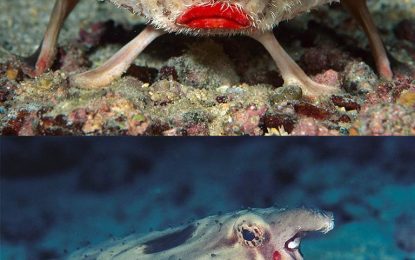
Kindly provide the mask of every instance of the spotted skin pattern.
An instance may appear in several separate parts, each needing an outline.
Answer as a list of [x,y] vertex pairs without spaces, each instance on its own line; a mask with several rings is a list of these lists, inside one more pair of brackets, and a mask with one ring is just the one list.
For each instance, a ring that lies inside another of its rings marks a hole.
[[76,252],[68,258],[72,260],[77,259],[102,259],[127,260],[131,259],[150,260],[175,259],[188,260],[226,259],[267,260],[303,260],[300,250],[300,242],[307,232],[316,231],[326,233],[334,228],[333,214],[309,209],[299,209],[285,210],[274,208],[266,209],[250,209],[221,215],[211,216],[188,224],[183,226],[162,231],[153,232],[143,236],[133,235],[126,238],[106,243],[95,247],[82,249]]
[[[99,67],[80,74],[71,76],[70,81],[72,86],[83,88],[101,88],[106,86],[123,75],[138,56],[148,45],[158,37],[166,33],[171,33],[208,36],[213,35],[229,35],[241,34],[253,38],[262,44],[272,57],[282,76],[285,86],[295,85],[300,87],[305,96],[315,97],[337,93],[342,90],[335,87],[316,83],[309,77],[285,51],[273,34],[272,29],[282,21],[289,20],[320,6],[334,2],[336,0],[108,0],[115,5],[146,18],[148,25],[140,34]],[[57,0],[43,41],[37,53],[33,72],[33,76],[38,76],[50,68],[56,55],[56,48],[59,32],[66,18],[80,0]],[[361,25],[368,36],[376,66],[380,75],[387,80],[391,80],[393,75],[386,52],[375,25],[371,17],[365,0],[341,0],[344,5]]]

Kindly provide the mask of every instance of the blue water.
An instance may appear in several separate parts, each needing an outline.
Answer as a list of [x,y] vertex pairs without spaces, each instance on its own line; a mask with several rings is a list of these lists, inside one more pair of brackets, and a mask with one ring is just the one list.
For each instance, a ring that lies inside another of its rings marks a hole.
[[178,225],[189,220],[248,207],[268,207],[274,205],[291,208],[304,206],[333,211],[337,227],[327,235],[311,236],[303,240],[302,247],[305,259],[415,259],[415,139],[404,138],[380,139],[324,139],[302,138],[280,139],[171,139],[143,138],[109,139],[105,138],[85,139],[68,138],[26,139],[1,139],[1,223],[0,227],[1,241],[0,259],[55,259],[64,257],[78,248],[134,233],[143,233]]

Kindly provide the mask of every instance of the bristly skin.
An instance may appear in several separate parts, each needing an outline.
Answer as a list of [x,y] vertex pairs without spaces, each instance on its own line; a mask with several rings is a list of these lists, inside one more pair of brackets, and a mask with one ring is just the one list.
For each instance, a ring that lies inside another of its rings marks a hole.
[[[305,96],[314,97],[338,93],[340,89],[315,82],[300,68],[279,43],[272,31],[273,27],[283,20],[288,20],[321,5],[333,2],[335,0],[140,0],[109,0],[114,4],[146,18],[148,25],[142,32],[99,67],[83,73],[69,77],[71,85],[82,88],[101,88],[108,85],[116,79],[121,77],[143,50],[158,37],[168,32],[198,35],[223,35],[244,34],[255,39],[265,47],[277,65],[286,86],[299,86]],[[34,68],[33,76],[37,76],[49,69],[56,55],[58,35],[66,18],[80,0],[57,0]],[[369,39],[376,65],[381,76],[387,79],[392,79],[393,74],[390,68],[388,57],[378,32],[367,7],[366,0],[342,0],[342,2],[351,12],[364,29]]]
[[249,209],[222,215],[212,216],[193,222],[177,228],[171,228],[167,230],[153,232],[143,236],[135,235],[94,247],[82,249],[71,255],[68,259],[106,259],[127,260],[131,259],[150,260],[175,259],[187,260],[228,259],[265,260],[303,260],[300,250],[300,242],[307,232],[316,231],[326,233],[333,229],[334,225],[332,214],[308,209],[301,209],[285,210],[274,208],[266,209]]
[[297,16],[321,5],[334,2],[339,2],[339,0],[232,0],[220,1],[224,9],[229,8],[237,8],[244,11],[249,19],[252,23],[251,27],[240,30],[229,30],[223,29],[205,30],[182,27],[175,23],[176,19],[191,6],[196,6],[211,5],[219,2],[214,0],[178,0],[174,1],[170,0],[110,0],[113,4],[127,9],[133,13],[145,17],[150,24],[157,28],[168,32],[183,33],[193,35],[222,35],[249,34],[260,31],[270,31],[282,21],[291,19]]

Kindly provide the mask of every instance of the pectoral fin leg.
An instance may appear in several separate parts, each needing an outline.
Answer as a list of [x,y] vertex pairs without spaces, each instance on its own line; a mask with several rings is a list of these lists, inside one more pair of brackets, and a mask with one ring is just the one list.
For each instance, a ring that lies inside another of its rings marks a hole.
[[79,0],[56,0],[49,23],[43,39],[41,44],[36,52],[31,57],[27,58],[27,63],[34,63],[34,70],[35,71],[31,72],[32,76],[37,76],[43,73],[52,66],[56,55],[57,49],[57,43],[60,31],[66,19],[70,13],[75,7],[78,4]]
[[121,77],[121,76],[130,66],[139,54],[155,39],[165,33],[164,31],[158,30],[149,25],[140,33],[140,34],[126,45],[101,66],[97,68],[71,77],[71,85],[82,88],[98,88],[106,86],[116,79]]
[[260,42],[267,50],[270,54],[274,60],[284,80],[284,85],[298,85],[302,90],[304,95],[314,97],[326,94],[332,94],[337,92],[340,90],[332,86],[329,86],[317,83],[308,77],[305,73],[291,57],[285,51],[279,43],[272,31],[257,34],[250,36]]
[[363,28],[368,37],[374,59],[379,75],[387,80],[391,80],[393,76],[393,73],[391,69],[389,60],[378,30],[372,18],[366,3],[366,0],[343,0],[342,3],[350,12]]

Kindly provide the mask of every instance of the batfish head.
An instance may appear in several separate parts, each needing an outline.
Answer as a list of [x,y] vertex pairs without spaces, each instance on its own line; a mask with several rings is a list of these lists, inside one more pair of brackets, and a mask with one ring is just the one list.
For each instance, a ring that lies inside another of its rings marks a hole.
[[196,35],[215,35],[246,34],[259,31],[269,31],[281,21],[291,19],[316,7],[334,1],[332,0],[221,0],[124,0],[110,0],[116,5],[127,9],[134,13],[143,16],[156,27],[171,32],[184,33]]

